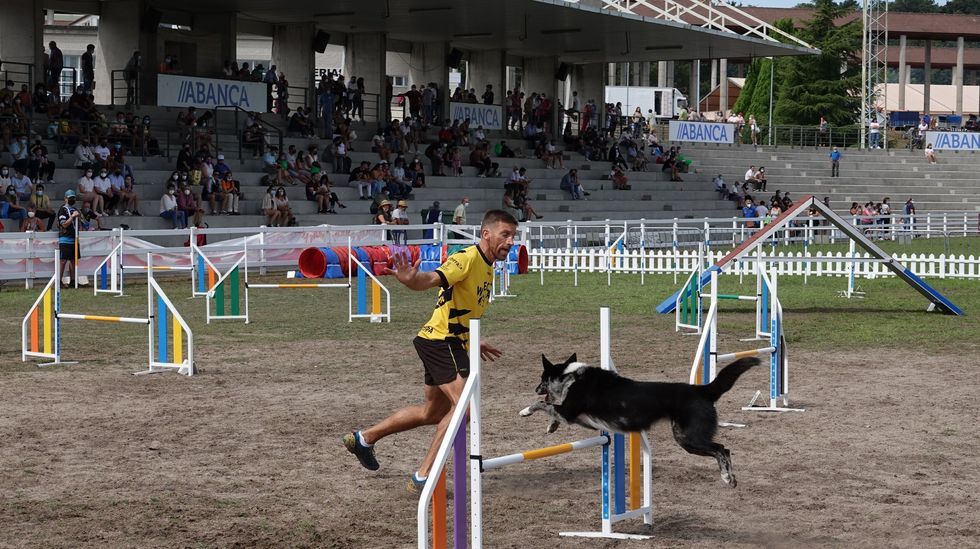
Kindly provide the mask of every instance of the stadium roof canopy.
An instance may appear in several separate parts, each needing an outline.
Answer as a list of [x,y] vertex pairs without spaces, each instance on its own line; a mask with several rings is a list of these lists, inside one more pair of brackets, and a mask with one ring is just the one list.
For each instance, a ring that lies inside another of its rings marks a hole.
[[269,2],[265,0],[198,0],[190,4],[184,0],[150,0],[153,7],[165,12],[193,12],[197,14],[237,12],[242,19],[274,24],[312,22],[325,31],[342,34],[384,32],[392,39],[414,42],[449,41],[453,47],[469,50],[504,49],[508,54],[529,57],[558,56],[562,61],[578,63],[762,57],[815,54],[816,50],[719,31],[704,29],[654,18],[612,12],[561,0],[330,0],[291,0],[287,2]]

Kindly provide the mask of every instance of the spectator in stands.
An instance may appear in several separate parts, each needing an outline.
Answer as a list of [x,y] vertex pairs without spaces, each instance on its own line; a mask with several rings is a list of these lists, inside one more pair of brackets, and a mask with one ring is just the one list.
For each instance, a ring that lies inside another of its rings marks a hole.
[[160,216],[172,222],[172,229],[183,229],[187,227],[187,216],[185,211],[179,209],[176,197],[176,187],[172,184],[167,184],[167,190],[160,199]]
[[303,107],[301,106],[296,109],[294,114],[290,117],[287,132],[305,137],[313,137],[315,132],[314,131],[313,125]]
[[883,217],[878,218],[878,223],[885,226],[886,230],[891,223],[891,213],[892,215],[891,207],[889,203],[890,199],[889,197],[884,197],[881,203],[878,204],[879,215]]
[[477,177],[483,178],[493,174],[495,170],[491,159],[490,159],[488,147],[486,144],[477,144],[470,153],[470,165],[477,168]]
[[545,147],[544,156],[545,166],[549,169],[564,169],[562,151],[558,150],[554,140],[550,140]]
[[764,199],[755,204],[755,216],[761,220],[759,226],[761,227],[766,225],[770,220],[769,216],[770,212],[768,207]]
[[275,207],[279,213],[281,226],[285,220],[286,226],[296,226],[297,222],[290,206],[289,200],[284,187],[281,186],[277,188],[274,198],[273,196]]
[[55,167],[54,162],[48,159],[48,150],[43,144],[39,137],[31,148],[27,174],[34,181],[38,183],[45,182],[54,183],[54,179]]
[[94,56],[95,46],[92,44],[87,44],[85,53],[82,54],[80,62],[82,85],[86,91],[92,91],[95,77],[94,68]]
[[466,210],[470,202],[469,198],[464,196],[461,200],[459,205],[455,209],[453,215],[453,224],[462,225],[466,225]]
[[[395,209],[391,214],[392,224],[399,225],[406,225],[410,224],[409,217],[407,213],[408,203],[404,200],[399,200]],[[391,234],[392,239],[396,244],[405,245],[407,244],[407,231],[403,230],[393,230]]]
[[23,220],[26,216],[27,208],[19,204],[17,193],[13,185],[7,185],[5,192],[0,199],[0,218],[4,218],[16,220]]
[[26,211],[26,215],[22,221],[20,227],[20,232],[26,232],[30,231],[35,232],[40,232],[45,230],[43,222],[36,215],[36,211],[32,205],[28,205]]
[[133,54],[127,62],[123,71],[123,75],[126,82],[127,90],[127,96],[126,103],[127,107],[137,103],[137,91],[139,76],[142,66],[142,58],[139,51],[134,51]]
[[448,157],[450,162],[453,175],[459,177],[463,175],[462,164],[462,155],[459,146],[454,146],[449,151]]
[[[442,222],[442,212],[440,208],[440,201],[434,201],[427,211],[424,221],[425,224],[430,225]],[[428,239],[433,238],[433,229],[425,229],[423,232],[423,238]]]
[[755,228],[759,225],[754,221],[750,221],[752,219],[757,217],[757,211],[751,196],[746,196],[744,200],[744,205],[742,208],[742,217],[750,220],[746,222],[746,228]]
[[111,182],[108,176],[108,168],[102,167],[99,172],[98,176],[94,178],[93,192],[99,197],[99,200],[93,200],[92,203],[101,203],[101,206],[97,207],[95,211],[101,216],[109,215],[107,210],[111,210],[116,200],[116,196],[112,188]]
[[494,155],[500,158],[515,158],[516,156],[513,150],[508,146],[506,142],[502,140],[495,147],[494,151]]
[[112,201],[107,203],[107,208],[112,211],[112,214],[116,216],[120,215],[119,207],[121,203],[127,216],[130,213],[123,199],[122,193],[124,186],[123,166],[120,164],[115,164],[108,176],[113,196]]
[[86,168],[83,174],[79,179],[77,183],[77,189],[78,197],[84,202],[89,202],[95,205],[96,211],[101,211],[104,206],[103,200],[101,196],[95,192],[95,182],[93,178],[94,173],[92,168]]
[[413,188],[425,187],[425,178],[424,167],[419,157],[416,155],[406,169],[406,177]]
[[93,151],[100,167],[107,167],[109,158],[111,152],[105,139],[100,139],[98,144],[94,146]]
[[412,188],[405,178],[404,163],[404,159],[400,157],[392,168],[385,175],[386,188],[389,198],[393,200],[405,199],[411,197]]
[[268,146],[266,130],[255,113],[249,113],[244,124],[244,128],[242,134],[242,143],[243,147],[253,149],[253,158],[258,158]]
[[832,173],[831,177],[839,177],[839,165],[841,157],[842,156],[840,152],[837,147],[833,147],[832,151],[828,154],[831,160],[832,166]]
[[357,187],[360,200],[367,200],[371,198],[371,170],[369,161],[362,161],[359,166],[350,172],[348,182]]
[[757,121],[754,115],[750,114],[748,123],[750,132],[751,142],[753,146],[758,146],[758,137],[761,131]]
[[443,143],[433,142],[425,149],[425,154],[430,160],[432,167],[432,176],[445,176],[444,169],[443,155],[445,154],[445,146]]
[[10,153],[13,159],[12,166],[15,170],[20,170],[21,173],[26,173],[29,162],[30,147],[29,147],[27,135],[19,135],[11,144],[10,149]]
[[59,83],[61,73],[64,67],[64,57],[62,52],[57,46],[56,41],[50,41],[48,45],[49,46],[47,83],[48,89],[52,90],[57,97],[60,87]]
[[222,197],[223,198],[221,212],[228,215],[240,215],[239,209],[240,191],[240,183],[234,179],[231,171],[228,171],[222,176],[220,184]]
[[523,208],[519,208],[515,200],[515,189],[511,188],[507,188],[502,198],[502,209],[515,217],[518,221],[526,221],[525,213],[524,213]]
[[770,219],[774,219],[778,217],[782,214],[782,207],[781,200],[773,197],[770,202],[768,210]]
[[83,202],[83,205],[80,211],[79,222],[79,226],[80,230],[91,231],[98,231],[107,230],[101,224],[101,219],[104,215],[94,210],[89,202]]
[[39,183],[36,187],[34,192],[29,202],[31,208],[35,213],[36,217],[42,220],[47,219],[47,225],[46,230],[51,230],[56,216],[48,196],[45,193],[45,189],[44,185]]
[[765,167],[760,167],[756,173],[752,182],[753,188],[756,190],[766,191],[767,181],[767,177],[765,171]]
[[925,151],[925,156],[929,163],[930,164],[937,164],[937,157],[933,148],[932,142],[926,145]]
[[186,142],[191,142],[193,135],[193,130],[196,126],[197,117],[196,112],[196,107],[192,106],[188,106],[186,110],[179,113],[177,117],[177,127],[181,134],[181,138]]
[[755,166],[751,165],[749,169],[745,172],[744,177],[744,182],[751,184],[756,181],[756,177],[757,171]]
[[591,194],[585,191],[578,178],[577,169],[573,168],[562,178],[560,185],[560,189],[569,192],[573,200],[586,199],[584,198]]
[[334,173],[342,174],[345,173],[351,173],[351,161],[348,155],[347,147],[345,141],[340,137],[338,137],[333,140],[334,150],[333,154],[334,160]]
[[720,195],[720,197],[725,199],[729,198],[729,191],[727,187],[727,184],[724,179],[722,174],[719,174],[713,179],[714,191]]
[[670,180],[674,182],[679,182],[684,180],[679,177],[680,168],[679,170],[678,148],[674,147],[670,147],[665,156],[662,171],[668,171],[669,169],[671,175]]
[[262,212],[266,217],[266,224],[270,227],[278,227],[281,216],[279,211],[276,207],[275,200],[275,186],[270,185],[263,196],[262,207]]
[[180,194],[176,197],[178,208],[184,215],[185,224],[192,221],[195,227],[202,226],[205,212],[200,206],[192,193],[190,186],[185,184],[182,188]]
[[27,203],[30,199],[34,189],[32,182],[22,170],[23,169],[15,167],[13,176],[10,179],[10,185],[12,185],[16,191],[18,202],[23,203]]
[[139,211],[139,198],[134,186],[134,175],[128,174],[123,177],[123,183],[121,189],[118,191],[123,209],[122,215],[134,215],[139,216],[143,215]]
[[617,190],[631,190],[631,185],[629,185],[628,180],[623,169],[618,165],[614,165],[610,174],[610,179],[613,184],[613,188]]
[[382,225],[386,225],[393,224],[392,209],[390,201],[386,199],[381,201],[377,212],[373,217],[373,224]]
[[817,139],[817,146],[824,144],[829,145],[829,124],[825,118],[821,116],[818,124],[817,131],[818,132]]

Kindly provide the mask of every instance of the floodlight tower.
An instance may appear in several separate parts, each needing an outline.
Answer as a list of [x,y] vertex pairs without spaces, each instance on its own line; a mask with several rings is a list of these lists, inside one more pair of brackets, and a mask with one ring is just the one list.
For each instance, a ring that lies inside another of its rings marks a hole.
[[878,107],[884,112],[886,105],[887,91],[887,55],[888,35],[887,26],[888,4],[887,0],[864,0],[863,13],[861,107],[861,116],[860,125],[862,129],[859,143],[862,150],[866,145],[867,129],[871,120],[878,119],[883,131],[883,145],[887,150],[887,119],[883,121],[879,118]]

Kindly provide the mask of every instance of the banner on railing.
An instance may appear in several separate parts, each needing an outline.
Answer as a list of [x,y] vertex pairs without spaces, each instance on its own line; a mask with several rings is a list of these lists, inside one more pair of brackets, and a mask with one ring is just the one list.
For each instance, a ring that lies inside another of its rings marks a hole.
[[470,119],[470,128],[474,130],[477,126],[481,126],[487,130],[504,130],[502,107],[497,105],[489,105],[469,103],[460,103],[450,102],[450,119],[462,121],[468,118]]
[[671,120],[669,124],[669,141],[733,144],[735,138],[735,125],[726,123],[694,122]]
[[933,148],[937,150],[954,150],[975,151],[980,150],[980,133],[968,132],[952,132],[928,131],[926,134],[926,144],[932,144]]
[[248,110],[266,111],[267,105],[267,87],[266,83],[203,78],[191,76],[160,74],[157,79],[158,106],[163,106],[211,108],[218,106],[236,106]]

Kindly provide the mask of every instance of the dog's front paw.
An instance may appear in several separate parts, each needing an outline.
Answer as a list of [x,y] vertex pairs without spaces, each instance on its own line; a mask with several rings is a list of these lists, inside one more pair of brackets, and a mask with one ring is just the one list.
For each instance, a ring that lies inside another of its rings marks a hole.
[[560,425],[560,423],[556,421],[552,421],[549,425],[546,431],[549,434],[553,433],[557,430]]
[[528,406],[519,412],[519,416],[524,417],[530,416],[535,412],[533,411],[532,406]]

